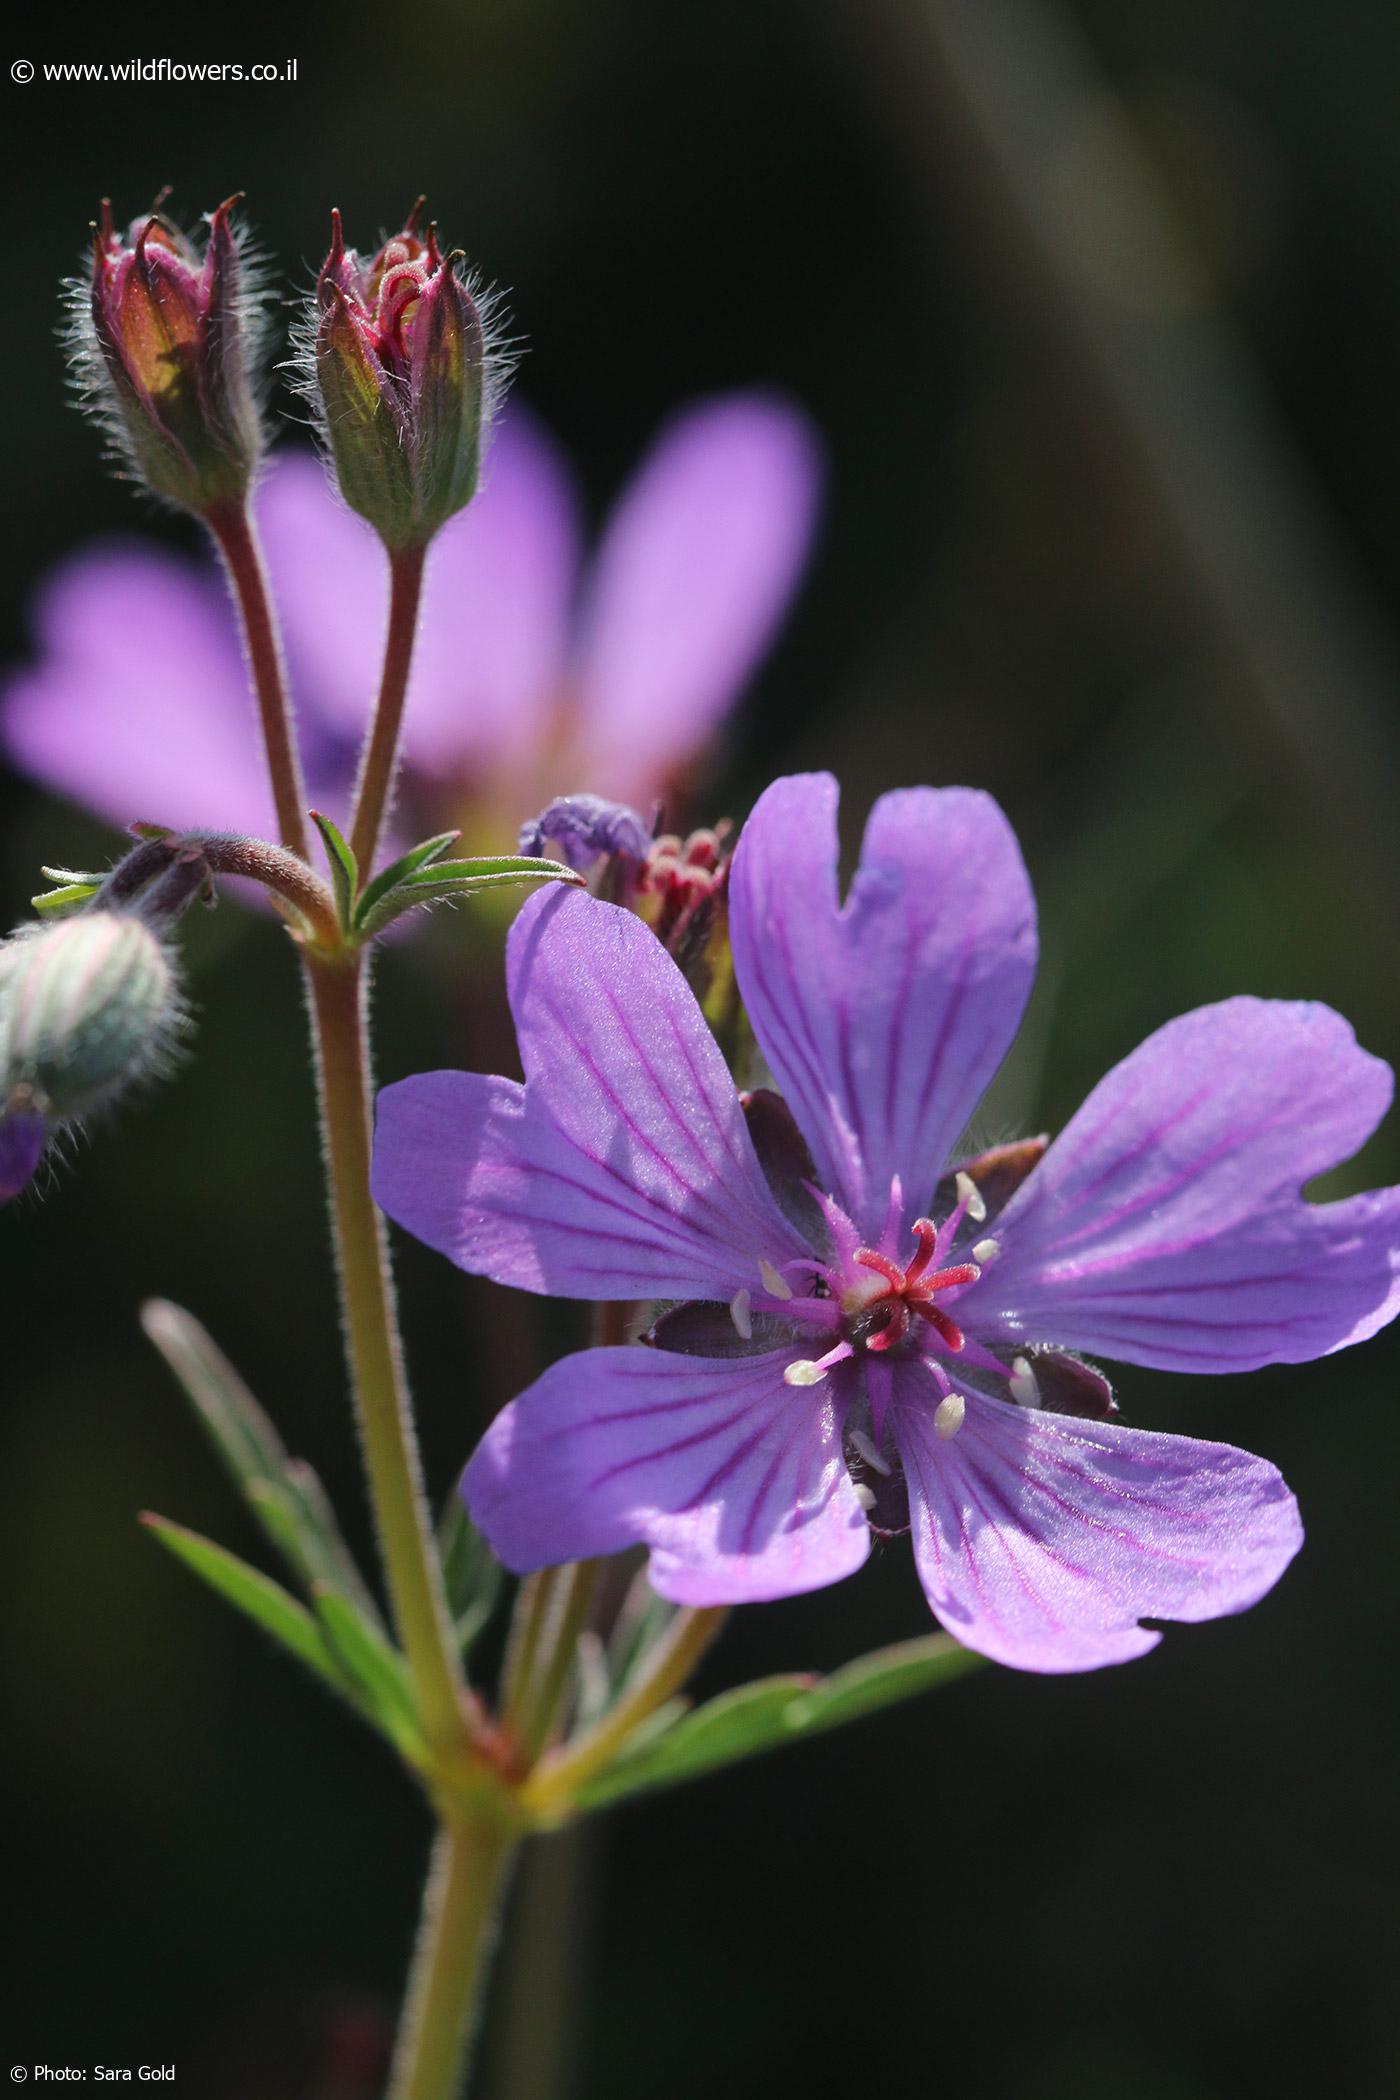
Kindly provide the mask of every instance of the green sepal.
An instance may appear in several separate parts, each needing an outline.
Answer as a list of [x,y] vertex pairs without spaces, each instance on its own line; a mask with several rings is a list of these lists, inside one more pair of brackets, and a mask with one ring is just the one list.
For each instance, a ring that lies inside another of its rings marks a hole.
[[358,897],[353,917],[357,927],[361,927],[382,899],[424,867],[439,859],[460,837],[460,831],[454,830],[433,837],[416,845],[372,880]]
[[407,1760],[421,1763],[427,1755],[404,1661],[376,1626],[353,1607],[339,1591],[320,1581],[312,1584],[312,1599],[326,1643],[344,1674],[356,1688],[363,1709]]
[[580,887],[583,879],[564,864],[531,856],[504,856],[439,862],[421,867],[398,882],[392,890],[385,892],[371,908],[363,908],[355,926],[359,939],[374,936],[405,911],[450,897],[468,896],[482,890],[531,881],[560,881]]
[[199,1322],[171,1301],[152,1300],[142,1308],[142,1325],[192,1404],[220,1459],[292,1572],[308,1587],[318,1581],[329,1583],[369,1620],[381,1624],[375,1603],[341,1535],[323,1485],[309,1464],[289,1456],[269,1418]]
[[351,847],[335,824],[321,813],[313,809],[309,813],[324,843],[338,917],[342,931],[348,933],[353,925],[359,888],[359,875],[357,859]]
[[448,1605],[458,1646],[464,1658],[488,1621],[501,1594],[505,1573],[485,1538],[472,1521],[460,1494],[454,1494],[445,1508],[438,1527],[438,1547]]
[[146,1511],[138,1519],[146,1529],[205,1582],[284,1647],[340,1696],[354,1698],[353,1682],[340,1667],[312,1615],[281,1586],[223,1548],[191,1530]]
[[592,1810],[640,1791],[691,1779],[813,1733],[828,1729],[952,1680],[981,1664],[983,1659],[940,1633],[883,1648],[821,1679],[795,1674],[763,1679],[719,1696],[682,1715],[661,1733],[650,1728],[644,1741],[634,1740],[615,1764],[581,1787],[573,1806]]

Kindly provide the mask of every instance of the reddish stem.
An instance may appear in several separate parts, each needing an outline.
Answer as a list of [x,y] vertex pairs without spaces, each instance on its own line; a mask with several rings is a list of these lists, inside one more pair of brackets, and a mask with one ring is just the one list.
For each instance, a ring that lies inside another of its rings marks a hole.
[[361,760],[350,839],[363,880],[370,876],[394,780],[423,579],[426,547],[414,546],[390,554],[391,589],[388,626],[380,690],[374,720]]
[[291,705],[261,549],[246,501],[209,512],[205,520],[225,563],[242,621],[258,706],[282,845],[310,863],[311,848],[305,813],[306,798],[295,739]]

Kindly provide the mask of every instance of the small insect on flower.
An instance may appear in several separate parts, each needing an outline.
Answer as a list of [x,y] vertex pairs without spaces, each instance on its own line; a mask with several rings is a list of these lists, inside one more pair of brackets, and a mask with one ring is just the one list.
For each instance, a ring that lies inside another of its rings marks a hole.
[[332,473],[346,502],[372,524],[391,551],[426,544],[476,493],[484,440],[507,375],[506,362],[490,338],[494,300],[465,276],[462,251],[442,255],[433,223],[419,233],[420,198],[400,232],[384,243],[367,263],[345,245],[339,211],[332,212],[332,244],[318,275],[312,316],[304,331],[304,347],[310,351],[302,387],[314,407]]
[[1160,1638],[1143,1619],[1200,1620],[1245,1609],[1272,1587],[1302,1541],[1296,1504],[1274,1467],[1234,1447],[1127,1427],[1087,1354],[1207,1374],[1312,1359],[1368,1337],[1400,1310],[1400,1188],[1314,1205],[1302,1185],[1361,1145],[1391,1100],[1391,1074],[1325,1006],[1235,998],[1171,1022],[1108,1075],[1060,1135],[961,1160],[949,1154],[1019,1025],[1036,962],[1034,903],[1012,832],[989,797],[963,790],[895,792],[876,804],[848,897],[836,890],[836,783],[814,775],[773,784],[750,817],[731,863],[730,908],[737,983],[780,1092],[740,1096],[677,964],[636,917],[582,893],[532,898],[512,931],[507,969],[526,1082],[441,1072],[391,1085],[380,1097],[374,1185],[383,1209],[466,1269],[518,1287],[586,1299],[683,1301],[655,1321],[648,1347],[604,1347],[565,1358],[502,1412],[467,1468],[463,1490],[478,1525],[514,1570],[649,1545],[651,1582],[665,1597],[696,1605],[787,1596],[837,1580],[865,1560],[871,1536],[908,1532],[929,1604],[959,1640],[1004,1663],[1047,1672],[1089,1668],[1142,1654]]
[[263,440],[253,384],[259,301],[232,217],[241,199],[233,196],[209,215],[204,254],[158,207],[118,234],[107,200],[93,230],[91,278],[71,282],[69,341],[79,388],[105,424],[125,468],[158,496],[203,515],[243,499],[260,455]]

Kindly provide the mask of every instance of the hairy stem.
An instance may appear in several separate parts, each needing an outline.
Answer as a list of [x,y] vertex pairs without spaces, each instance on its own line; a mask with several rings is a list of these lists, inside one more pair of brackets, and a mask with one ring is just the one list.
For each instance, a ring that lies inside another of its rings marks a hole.
[[359,1425],[396,1624],[405,1648],[427,1741],[441,1754],[460,1753],[465,1732],[462,1685],[426,1504],[404,1373],[384,1226],[370,1194],[371,1133],[364,972],[358,958],[307,962],[320,1074],[325,1141],[344,1323]]
[[439,1832],[425,1898],[412,1979],[400,2029],[387,2100],[457,2100],[475,2030],[508,1872],[518,1841],[517,1835],[495,1816],[455,1816],[448,1813]]
[[306,799],[278,633],[258,536],[246,501],[209,513],[205,521],[224,561],[242,621],[282,844],[309,863],[310,841],[305,812]]
[[397,769],[398,749],[417,624],[426,554],[425,547],[413,547],[390,554],[390,607],[380,689],[371,731],[362,755],[349,841],[363,876],[370,876]]

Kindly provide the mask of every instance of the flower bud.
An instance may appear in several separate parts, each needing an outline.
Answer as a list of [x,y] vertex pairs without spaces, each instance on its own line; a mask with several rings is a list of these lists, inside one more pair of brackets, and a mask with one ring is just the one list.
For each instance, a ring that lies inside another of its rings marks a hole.
[[0,946],[0,1117],[0,1133],[0,1181],[4,1176],[3,1159],[24,1164],[27,1119],[39,1119],[52,1129],[85,1117],[164,1064],[182,1021],[182,1006],[174,961],[156,933],[140,915],[93,907],[72,917],[19,931]]
[[385,243],[367,264],[345,245],[338,211],[332,214],[332,245],[318,277],[309,341],[312,367],[303,384],[316,410],[328,460],[344,500],[375,527],[391,551],[425,545],[446,521],[469,502],[477,487],[482,444],[503,377],[500,360],[487,345],[490,304],[459,272],[460,252],[442,257],[433,225],[420,237],[416,205],[403,231]]
[[211,214],[205,254],[157,210],[134,223],[124,237],[117,234],[107,202],[94,234],[91,285],[74,284],[72,340],[79,379],[87,398],[101,413],[127,470],[157,495],[202,515],[240,499],[246,491],[261,450],[261,427],[248,369],[256,303],[230,219],[233,197]]

